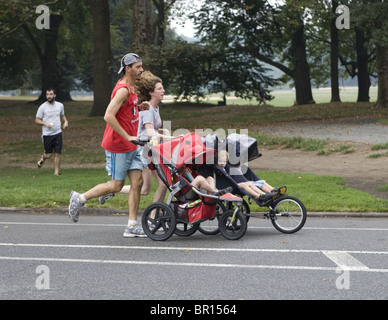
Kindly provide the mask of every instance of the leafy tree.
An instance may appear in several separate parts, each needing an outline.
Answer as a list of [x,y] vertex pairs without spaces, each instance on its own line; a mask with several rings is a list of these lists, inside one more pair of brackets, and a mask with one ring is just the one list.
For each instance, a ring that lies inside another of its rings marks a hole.
[[202,41],[224,44],[227,38],[228,42],[225,47],[251,57],[252,62],[256,59],[278,68],[294,80],[297,104],[314,103],[311,88],[310,70],[307,60],[305,30],[303,15],[306,7],[296,0],[288,0],[282,5],[278,7],[270,5],[267,1],[245,0],[238,1],[226,0],[211,0],[202,5],[201,12],[191,15],[198,27],[199,34],[203,36]]
[[207,63],[207,55],[205,48],[196,43],[188,43],[182,39],[178,39],[168,45],[166,49],[162,51],[164,56],[165,62],[164,72],[168,81],[168,85],[169,91],[173,93],[176,97],[189,100],[194,96],[198,99],[199,98],[204,97],[207,91],[205,86],[207,77],[206,65]]
[[[70,90],[77,87],[74,81],[75,77],[82,79],[83,68],[78,66],[77,58],[74,53],[85,53],[87,49],[87,37],[83,37],[81,42],[77,38],[82,34],[86,35],[91,33],[83,31],[88,27],[84,23],[86,19],[84,2],[55,0],[45,4],[40,1],[26,0],[25,2],[9,1],[5,11],[1,13],[5,18],[0,25],[0,38],[2,43],[1,47],[6,49],[1,51],[2,61],[13,62],[7,66],[1,65],[2,70],[8,70],[6,78],[0,81],[2,86],[11,89],[26,87],[33,88],[39,87],[43,90],[38,101],[45,100],[45,90],[49,87],[55,87],[57,91],[57,99],[63,101],[70,100]],[[50,20],[49,29],[38,30],[35,23],[38,16],[35,11],[38,5],[47,5],[50,10]],[[17,56],[17,63],[12,59]]]

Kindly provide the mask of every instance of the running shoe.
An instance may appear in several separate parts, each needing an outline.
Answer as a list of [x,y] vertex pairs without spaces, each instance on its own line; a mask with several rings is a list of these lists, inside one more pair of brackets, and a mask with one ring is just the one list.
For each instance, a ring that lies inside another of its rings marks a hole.
[[111,194],[107,194],[99,197],[99,203],[102,205],[104,205],[107,200],[115,196],[115,194],[113,193],[109,193]]
[[37,163],[38,170],[39,169],[43,166],[45,160],[43,156],[43,154],[40,159]]
[[135,223],[137,224],[132,224],[129,226],[127,226],[123,234],[124,238],[131,238],[138,237],[143,238],[147,237],[142,228],[139,224]]
[[286,185],[285,186],[275,188],[270,192],[275,193],[281,194],[281,195],[286,193],[287,189]]
[[227,187],[227,188],[220,190],[212,194],[212,195],[217,196],[221,196],[225,194],[230,193],[234,190],[233,189],[232,187]]
[[81,194],[74,191],[73,190],[70,194],[69,214],[69,215],[73,222],[78,222],[81,209],[84,207],[85,203],[82,203],[80,199],[80,196]]
[[270,192],[268,192],[268,193],[260,195],[257,199],[258,199],[258,201],[262,202],[266,202],[270,200],[274,197],[274,194]]

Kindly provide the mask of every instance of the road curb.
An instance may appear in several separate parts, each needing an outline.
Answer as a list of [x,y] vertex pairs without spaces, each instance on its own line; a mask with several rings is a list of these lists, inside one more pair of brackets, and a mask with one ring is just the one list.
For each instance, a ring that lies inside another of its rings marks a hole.
[[[369,218],[388,218],[388,212],[308,212],[308,217],[328,217],[326,218],[335,217],[346,217]],[[10,213],[33,214],[49,214],[47,215],[61,214],[68,215],[68,208],[24,208],[4,207],[0,207],[0,213]],[[106,216],[111,215],[124,216],[128,215],[128,209],[101,208],[82,208],[82,215],[99,215]],[[144,211],[139,211],[140,216]]]

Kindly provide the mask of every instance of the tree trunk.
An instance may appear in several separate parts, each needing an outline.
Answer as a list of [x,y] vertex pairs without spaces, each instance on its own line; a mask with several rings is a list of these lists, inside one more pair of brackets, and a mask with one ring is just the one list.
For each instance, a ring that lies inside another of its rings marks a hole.
[[[152,2],[156,8],[158,13],[156,18],[155,25],[155,31],[156,35],[155,40],[155,45],[159,50],[162,49],[165,39],[166,16],[166,5],[165,0],[153,0]],[[161,59],[153,59],[149,67],[152,72],[157,75],[163,79],[164,78],[163,71],[163,64]]]
[[157,31],[156,38],[156,46],[157,46],[161,47],[164,43],[165,37],[165,33],[166,15],[165,0],[153,0],[153,4],[154,4],[158,12],[156,20],[156,27]]
[[292,60],[294,65],[294,78],[296,94],[296,101],[297,105],[310,104],[315,103],[313,99],[311,87],[311,80],[309,66],[307,62],[306,46],[304,34],[304,25],[302,21],[295,31],[292,36],[291,47]]
[[357,102],[370,102],[369,92],[371,83],[370,78],[368,66],[368,51],[366,45],[367,40],[365,38],[364,32],[356,27],[356,44],[357,62],[357,66],[358,72],[357,70],[358,82],[358,95]]
[[110,101],[112,86],[112,78],[110,32],[110,21],[109,4],[108,0],[96,0],[94,1],[90,1],[92,10],[93,26],[93,41],[94,45],[93,56],[93,82],[94,100],[92,109],[89,116],[103,116]]
[[39,98],[38,99],[39,102],[46,101],[46,90],[49,88],[53,88],[57,90],[56,99],[59,101],[70,101],[72,100],[68,89],[63,87],[61,76],[60,67],[58,63],[58,49],[57,44],[59,29],[63,19],[63,15],[50,14],[50,29],[44,30],[45,34],[45,45],[43,54],[40,56],[42,68],[42,90]]
[[377,46],[376,49],[377,73],[378,71],[378,97],[376,107],[383,108],[388,108],[388,45],[384,46]]
[[341,102],[339,88],[338,66],[339,58],[339,43],[338,30],[336,26],[336,19],[335,15],[338,4],[338,0],[332,0],[332,9],[333,17],[331,21],[331,102]]
[[136,53],[146,58],[148,51],[148,46],[154,44],[155,32],[153,26],[151,14],[152,6],[152,0],[134,0],[133,14],[132,33],[132,41],[131,50]]

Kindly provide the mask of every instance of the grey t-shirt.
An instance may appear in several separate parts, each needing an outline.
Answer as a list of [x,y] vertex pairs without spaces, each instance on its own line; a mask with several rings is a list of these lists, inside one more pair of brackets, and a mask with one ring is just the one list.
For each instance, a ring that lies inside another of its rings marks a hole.
[[62,132],[61,125],[61,118],[64,114],[64,105],[61,103],[55,101],[53,105],[46,102],[42,104],[39,108],[37,112],[36,117],[41,119],[45,122],[52,123],[52,128],[48,128],[43,125],[42,128],[42,136],[50,136],[58,134]]
[[151,106],[150,106],[149,110],[143,111],[140,112],[139,116],[138,137],[141,140],[146,140],[148,136],[147,129],[146,131],[145,124],[151,124],[155,127],[153,128],[157,131],[160,127],[161,129],[162,123],[161,118],[159,112],[159,107],[155,108]]

